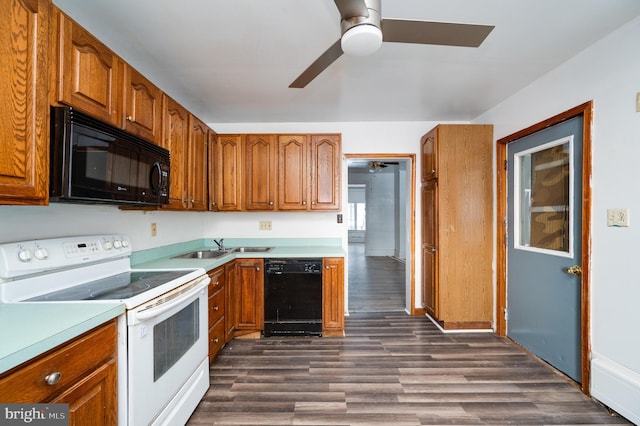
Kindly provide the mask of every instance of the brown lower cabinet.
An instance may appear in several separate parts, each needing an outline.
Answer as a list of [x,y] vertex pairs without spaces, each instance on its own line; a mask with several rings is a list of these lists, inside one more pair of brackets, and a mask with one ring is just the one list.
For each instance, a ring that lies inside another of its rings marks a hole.
[[[115,319],[5,373],[0,376],[0,400],[4,403],[69,403],[69,425],[117,425],[117,324]],[[59,380],[53,384],[48,384],[46,379],[59,372]]]
[[[224,344],[236,337],[261,332],[264,327],[264,259],[258,258],[237,259],[208,272],[211,279],[209,286],[209,357],[212,362]],[[323,335],[331,336],[342,335],[344,327],[344,258],[323,258]]]

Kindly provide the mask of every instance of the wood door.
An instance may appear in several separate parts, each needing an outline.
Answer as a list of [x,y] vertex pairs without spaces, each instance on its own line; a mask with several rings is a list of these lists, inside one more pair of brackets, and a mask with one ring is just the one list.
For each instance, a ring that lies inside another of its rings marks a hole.
[[245,210],[252,210],[271,211],[275,210],[277,169],[276,165],[277,157],[276,151],[277,147],[274,135],[247,135],[245,142],[245,167],[244,172],[245,178]]
[[170,167],[170,176],[169,203],[164,207],[172,209],[187,209],[187,176],[188,172],[187,161],[187,155],[188,131],[189,125],[188,120],[189,114],[187,110],[168,96],[164,96],[163,106],[164,112],[164,118],[163,147],[169,151],[171,160]]
[[438,129],[434,127],[434,129],[422,137],[421,144],[421,154],[422,164],[421,181],[424,182],[430,179],[437,178],[437,135]]
[[286,211],[309,210],[309,205],[307,201],[309,192],[308,175],[308,151],[307,136],[301,135],[278,135],[278,200],[277,209]]
[[226,281],[225,286],[226,297],[225,304],[225,342],[228,342],[235,337],[235,332],[238,321],[238,315],[239,293],[236,261],[232,261],[224,265]]
[[216,175],[215,184],[217,188],[217,207],[219,211],[240,211],[242,208],[242,167],[243,160],[242,135],[218,135],[216,168],[215,171]]
[[437,244],[437,181],[433,180],[423,184],[422,190],[422,263],[423,267],[422,278],[422,305],[426,309],[427,313],[436,318],[438,317],[437,301],[438,288],[437,261],[438,257]]
[[323,294],[323,315],[323,333],[328,334],[340,332],[344,329],[344,258],[323,258],[323,274],[322,278]]
[[161,90],[154,85],[141,74],[130,66],[125,64],[124,81],[124,119],[121,126],[128,131],[157,144],[161,144],[161,110],[162,94]]
[[218,146],[217,135],[213,130],[209,129],[208,134],[208,143],[207,150],[208,162],[207,166],[208,194],[208,211],[218,211],[217,203],[218,199],[218,187],[216,182],[217,176]]
[[119,57],[96,38],[62,12],[57,11],[58,39],[58,50],[54,57],[58,56],[57,71],[57,102],[72,106],[108,123],[121,127],[122,105],[122,91],[124,64]]
[[98,426],[111,426],[117,424],[117,363],[115,358],[90,372],[87,377],[83,378],[80,382],[56,397],[51,403],[69,403],[69,414],[68,425],[73,426],[93,425]]
[[207,210],[208,204],[207,200],[208,194],[207,180],[208,142],[208,133],[209,129],[205,123],[190,114],[189,119],[188,167],[188,208],[191,210],[197,210],[202,211]]
[[0,61],[0,103],[3,109],[3,115],[0,121],[0,204],[46,204],[48,200],[49,174],[48,166],[49,142],[49,122],[48,117],[49,105],[47,93],[49,2],[45,0],[29,1],[18,0],[0,2],[0,42],[2,46],[2,61]]
[[315,211],[330,210],[339,210],[341,205],[341,163],[340,159],[341,151],[340,135],[312,135],[310,145],[311,155],[310,161],[311,183],[311,204],[310,209]]
[[264,330],[264,284],[263,259],[236,259],[238,283],[237,281],[239,299],[238,308],[238,317],[237,330],[252,331]]

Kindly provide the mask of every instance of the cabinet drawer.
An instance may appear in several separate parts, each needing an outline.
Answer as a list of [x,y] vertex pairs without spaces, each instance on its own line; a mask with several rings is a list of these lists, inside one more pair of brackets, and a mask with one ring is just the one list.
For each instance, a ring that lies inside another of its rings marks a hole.
[[224,324],[224,318],[221,318],[214,326],[209,329],[209,361],[211,362],[222,347],[225,343]]
[[[46,402],[94,370],[97,366],[115,355],[117,330],[115,320],[53,350],[49,353],[0,379],[0,401],[7,403],[25,403]],[[45,378],[59,372],[59,380],[53,384],[48,384]]]
[[224,306],[225,298],[225,291],[219,291],[209,298],[208,309],[209,320],[208,325],[210,327],[220,319],[224,315],[225,305]]

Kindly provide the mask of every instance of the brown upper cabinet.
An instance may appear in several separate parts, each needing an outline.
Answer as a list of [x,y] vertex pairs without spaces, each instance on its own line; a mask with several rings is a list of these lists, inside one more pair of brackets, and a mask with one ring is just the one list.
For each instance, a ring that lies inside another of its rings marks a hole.
[[208,196],[207,175],[209,129],[206,124],[191,114],[189,116],[189,127],[187,169],[188,182],[187,191],[188,208],[191,210],[206,211],[208,207]]
[[[246,135],[220,135],[218,139],[217,171],[218,210],[251,211],[308,211],[339,210],[341,203],[340,189],[341,175],[340,155],[341,151],[340,134],[323,135],[265,134],[248,134]],[[240,153],[244,154],[244,159],[240,159]],[[245,185],[241,185],[241,176]]]
[[216,161],[213,166],[215,175],[214,185],[216,186],[216,206],[218,211],[242,211],[242,193],[243,147],[241,135],[218,135],[215,150]]
[[137,71],[125,63],[124,70],[124,81],[123,85],[124,91],[123,97],[124,119],[121,126],[126,130],[150,141],[155,143],[160,144],[161,140],[162,98],[162,91]]
[[3,56],[0,62],[0,103],[3,107],[3,116],[0,122],[0,204],[28,204],[40,205],[48,203],[48,178],[49,132],[48,119],[49,113],[47,68],[48,70],[49,28],[49,2],[45,0],[18,0],[0,2],[0,42],[3,47]]
[[308,137],[305,135],[278,135],[278,198],[277,209],[285,211],[308,210],[310,204],[308,202],[309,196],[309,154]]
[[123,80],[124,63],[118,56],[83,28],[59,10],[53,7],[55,16],[54,36],[57,43],[52,43],[55,53],[52,57],[57,58],[57,68],[54,80],[57,84],[55,101],[64,104],[75,107],[99,119],[119,127],[122,125],[122,110]]
[[277,175],[277,147],[275,135],[247,135],[245,141],[245,170],[244,175],[246,184],[244,197],[245,201],[245,209],[249,211],[254,210],[266,211],[275,210]]
[[53,78],[56,85],[54,102],[72,106],[97,118],[121,128],[157,144],[162,144],[162,91],[120,58],[112,51],[82,27],[54,6],[53,11],[57,17],[53,32],[58,43],[53,43],[54,56],[57,60],[56,74]]
[[164,128],[163,132],[162,145],[165,149],[169,150],[171,159],[170,168],[169,204],[164,207],[172,209],[187,209],[187,190],[188,154],[187,150],[189,127],[189,112],[178,103],[168,96],[165,95],[163,101],[163,113],[164,117],[163,122]]
[[341,148],[340,135],[311,135],[311,203],[310,210],[314,211],[331,210],[339,210],[341,206],[341,197],[340,193],[341,177],[341,164],[340,160]]

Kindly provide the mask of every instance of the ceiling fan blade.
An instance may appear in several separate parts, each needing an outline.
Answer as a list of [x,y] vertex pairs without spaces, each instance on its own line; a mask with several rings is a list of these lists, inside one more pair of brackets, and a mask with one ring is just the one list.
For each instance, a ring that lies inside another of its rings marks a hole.
[[495,26],[438,22],[385,19],[382,22],[383,42],[393,42],[427,44],[456,46],[469,47],[478,47],[486,38]]
[[335,3],[340,13],[341,19],[346,19],[354,17],[368,17],[369,15],[368,9],[366,4],[364,0],[334,0]]
[[344,53],[341,46],[341,40],[339,39],[307,68],[294,82],[289,85],[289,88],[303,88],[307,85]]

